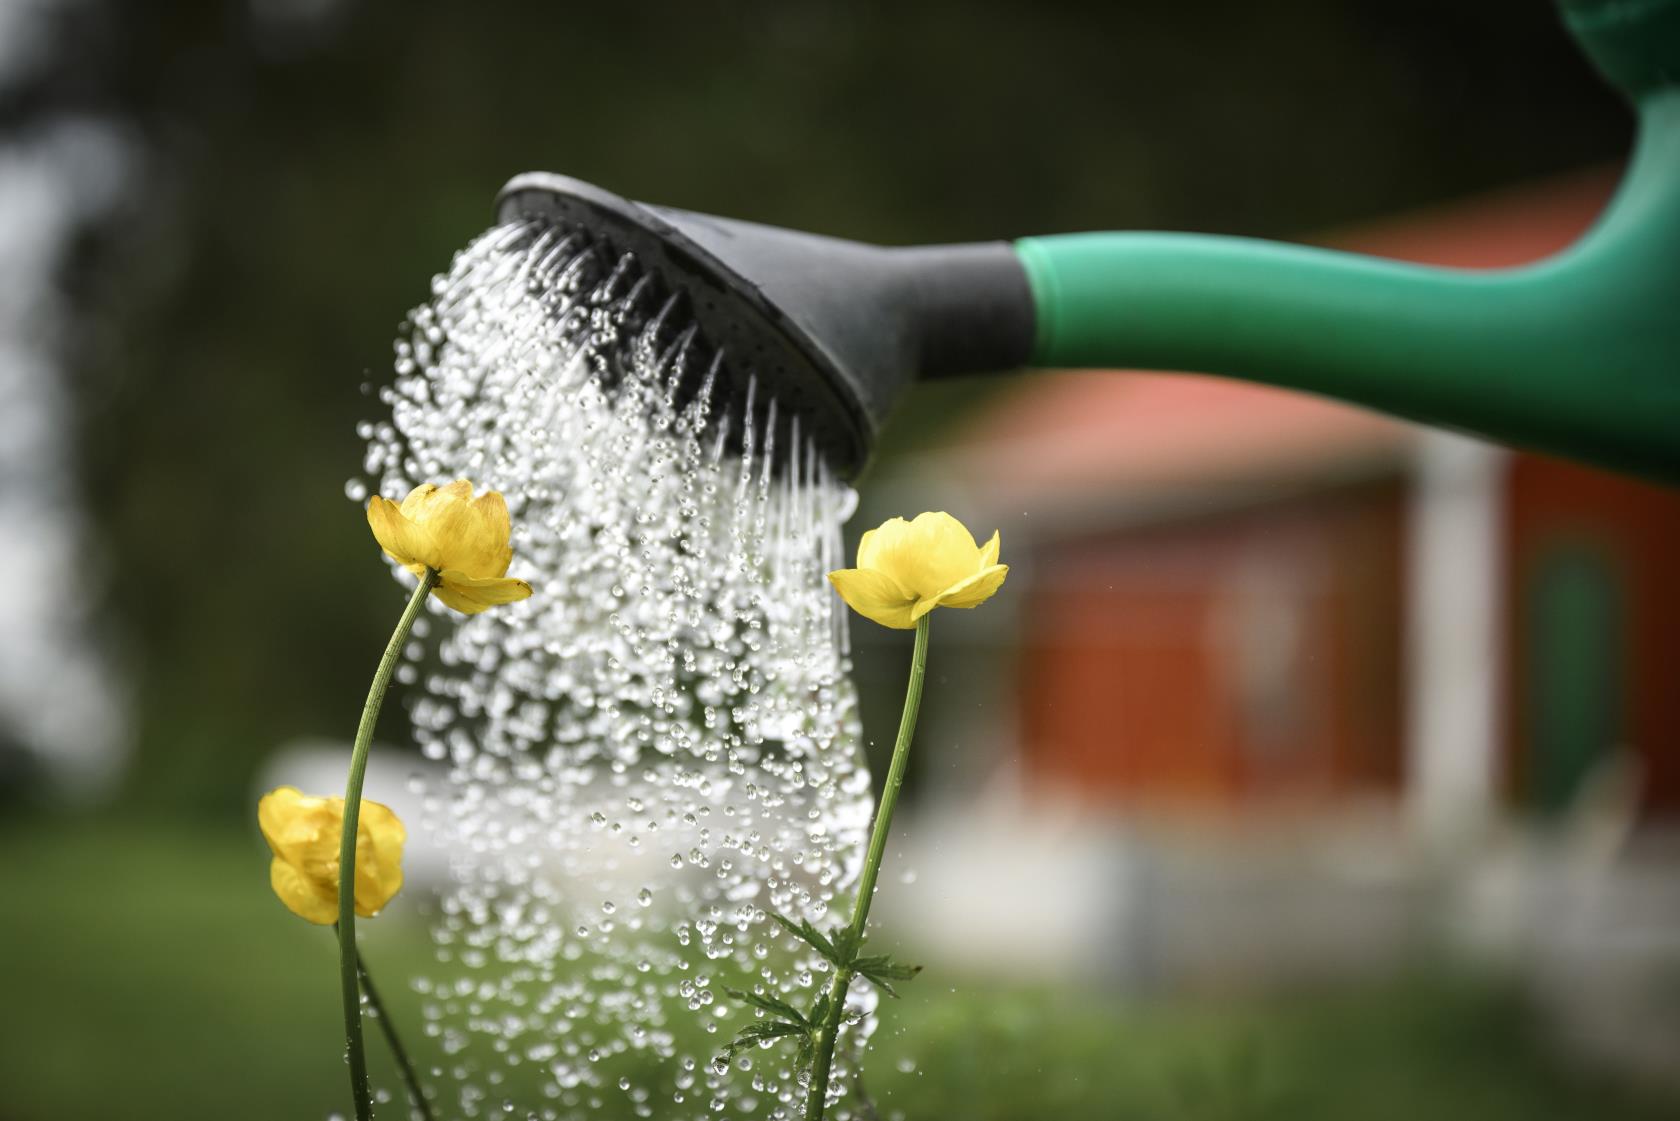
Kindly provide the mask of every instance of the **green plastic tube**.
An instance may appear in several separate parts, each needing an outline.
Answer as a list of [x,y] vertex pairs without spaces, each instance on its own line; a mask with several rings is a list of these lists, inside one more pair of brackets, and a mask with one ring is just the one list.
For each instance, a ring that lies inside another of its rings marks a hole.
[[1639,92],[1640,134],[1629,170],[1613,202],[1591,231],[1567,251],[1533,265],[1505,270],[1447,270],[1260,240],[1163,233],[1097,233],[1027,238],[1016,243],[1036,305],[1037,331],[1032,365],[1044,367],[1116,367],[1220,374],[1305,390],[1516,445],[1577,458],[1673,482],[1680,481],[1680,89],[1658,83]]

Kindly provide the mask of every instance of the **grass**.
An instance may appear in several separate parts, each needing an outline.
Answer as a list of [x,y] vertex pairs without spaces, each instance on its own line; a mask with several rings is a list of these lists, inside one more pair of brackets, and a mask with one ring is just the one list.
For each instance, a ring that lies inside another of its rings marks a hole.
[[[107,1121],[111,1118],[322,1118],[344,1107],[334,952],[330,933],[287,916],[267,891],[265,854],[253,829],[13,822],[0,837],[0,1121]],[[1041,1118],[1230,1121],[1261,1118],[1473,1121],[1639,1121],[1674,1116],[1676,1102],[1644,1097],[1600,1075],[1573,1068],[1548,1052],[1519,998],[1496,986],[1420,978],[1363,991],[1290,999],[1123,1005],[1099,994],[1046,991],[941,977],[935,965],[883,1011],[867,1077],[884,1117],[1010,1121]],[[399,904],[392,916],[364,925],[368,956],[418,1053],[431,1048],[416,1030],[418,1005],[398,978],[426,954],[424,935]],[[370,1034],[378,1078],[393,1087],[376,1032]]]

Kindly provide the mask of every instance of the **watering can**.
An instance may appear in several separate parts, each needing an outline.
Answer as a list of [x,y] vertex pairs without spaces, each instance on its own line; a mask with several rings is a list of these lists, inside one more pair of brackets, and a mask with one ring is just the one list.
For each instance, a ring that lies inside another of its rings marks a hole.
[[614,256],[633,254],[660,299],[679,302],[707,344],[724,356],[737,393],[751,373],[803,426],[843,477],[861,472],[897,397],[915,379],[1050,367],[1110,367],[1219,374],[1317,393],[1401,416],[1673,483],[1680,482],[1680,0],[1562,0],[1561,18],[1600,73],[1629,99],[1640,121],[1633,156],[1611,204],[1581,240],[1550,258],[1516,268],[1485,270],[1438,268],[1256,239],[1153,232],[1080,233],[971,245],[881,247],[625,200],[595,186],[549,173],[519,175],[498,196],[500,220],[555,222]]

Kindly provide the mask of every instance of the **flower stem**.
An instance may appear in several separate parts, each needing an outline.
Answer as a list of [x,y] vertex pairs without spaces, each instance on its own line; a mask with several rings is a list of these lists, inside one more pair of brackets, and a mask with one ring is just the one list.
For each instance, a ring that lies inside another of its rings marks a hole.
[[435,1121],[429,1102],[424,1093],[416,1071],[397,1034],[394,1020],[380,996],[366,965],[365,959],[358,954],[357,964],[361,986],[374,1013],[397,1063],[415,1111],[426,1121]]
[[[917,622],[914,650],[901,723],[873,829],[847,935],[851,945],[860,945],[875,891],[892,817],[904,776],[919,709],[925,675],[930,615],[925,615]],[[848,967],[837,967],[830,987],[828,1012],[819,1035],[805,1103],[805,1121],[821,1121],[825,1110],[832,1059],[844,1013],[846,995],[854,972]]]
[[426,598],[438,582],[438,572],[429,568],[418,584],[387,645],[370,686],[355,739],[345,793],[339,864],[339,910],[337,927],[340,951],[340,969],[347,1053],[355,1112],[358,1121],[371,1121],[372,1110],[362,1029],[358,960],[355,932],[354,889],[362,789],[374,730],[398,658]]

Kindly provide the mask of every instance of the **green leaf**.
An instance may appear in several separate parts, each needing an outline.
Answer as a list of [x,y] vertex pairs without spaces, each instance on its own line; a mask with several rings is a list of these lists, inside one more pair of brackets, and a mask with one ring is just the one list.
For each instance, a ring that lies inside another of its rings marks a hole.
[[862,939],[847,927],[836,928],[834,935],[833,942],[839,959],[835,963],[842,966],[852,964],[856,957]]
[[796,1069],[803,1070],[808,1070],[812,1064],[814,1058],[816,1045],[816,1037],[814,1033],[807,1033],[801,1041],[796,1057]]
[[785,1020],[802,1029],[806,1029],[813,1026],[801,1012],[785,1001],[771,994],[763,994],[731,989],[725,990],[731,997],[752,1005],[774,1016]]
[[910,980],[920,973],[923,967],[919,965],[905,965],[896,962],[886,955],[873,955],[857,959],[853,964],[855,971],[868,979],[890,997],[897,998],[898,994],[891,982]]
[[760,1020],[746,1026],[724,1049],[724,1058],[731,1061],[738,1053],[760,1043],[780,1038],[797,1035],[809,1040],[810,1034],[809,1030],[802,1026],[778,1020]]
[[802,919],[796,922],[776,912],[767,912],[770,917],[790,933],[814,948],[825,958],[838,967],[843,967],[845,963],[835,945],[807,920]]
[[859,974],[868,978],[877,988],[888,996],[894,999],[899,999],[899,994],[895,987],[887,981],[879,977],[866,973]]
[[830,994],[825,990],[818,995],[808,1019],[808,1023],[815,1029],[820,1029],[824,1023],[828,1015],[830,1007]]
[[888,955],[874,955],[857,959],[852,965],[858,972],[868,974],[878,974],[892,980],[911,980],[923,970],[922,965],[907,965],[895,962]]

